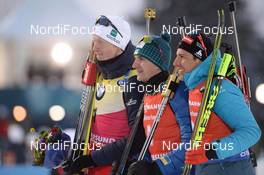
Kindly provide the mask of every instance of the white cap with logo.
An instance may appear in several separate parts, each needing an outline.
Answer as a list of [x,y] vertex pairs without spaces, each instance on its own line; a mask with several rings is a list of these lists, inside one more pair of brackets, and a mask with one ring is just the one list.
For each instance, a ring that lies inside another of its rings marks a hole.
[[94,34],[98,36],[123,50],[125,50],[125,49],[131,38],[131,31],[129,23],[122,18],[118,16],[104,16],[102,15],[97,19],[95,24],[93,27],[92,34]]

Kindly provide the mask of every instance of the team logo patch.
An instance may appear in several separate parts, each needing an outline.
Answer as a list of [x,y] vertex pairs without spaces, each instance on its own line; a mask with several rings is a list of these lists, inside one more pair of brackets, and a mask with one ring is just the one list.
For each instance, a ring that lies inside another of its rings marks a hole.
[[135,105],[137,102],[137,100],[133,100],[132,98],[130,99],[129,100],[126,104],[128,106]]
[[202,58],[202,50],[200,50],[196,52],[195,55],[196,57],[201,58]]
[[117,31],[114,29],[112,29],[110,33],[111,36],[116,37],[117,35]]
[[205,90],[205,86],[204,86],[200,88],[199,90],[202,94]]
[[161,157],[160,159],[164,166],[166,166],[169,162],[170,164],[170,158],[168,161],[165,157]]
[[102,99],[105,93],[105,89],[104,85],[99,85],[97,88],[96,94],[96,98],[98,101]]
[[118,86],[124,86],[125,85],[125,81],[123,80],[118,80],[117,83]]
[[118,39],[116,38],[118,38],[117,35],[117,31],[114,29],[112,29],[110,33],[106,34],[106,37],[118,44],[120,44],[121,41]]

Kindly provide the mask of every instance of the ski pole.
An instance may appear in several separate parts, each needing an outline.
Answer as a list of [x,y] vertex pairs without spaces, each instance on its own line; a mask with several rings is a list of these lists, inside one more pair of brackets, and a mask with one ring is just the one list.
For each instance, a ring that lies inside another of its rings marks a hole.
[[239,70],[241,78],[241,88],[243,93],[246,97],[246,99],[249,106],[249,98],[251,98],[250,82],[250,78],[245,75],[245,69],[242,63],[242,60],[240,52],[240,48],[239,43],[237,30],[236,23],[235,13],[236,9],[236,5],[235,1],[231,1],[228,3],[229,9],[229,13],[230,11],[232,25],[234,29],[234,33],[236,45],[236,50],[238,58],[239,66]]
[[129,154],[131,151],[132,146],[138,129],[138,127],[143,116],[144,106],[144,102],[143,99],[140,105],[139,109],[136,115],[135,123],[133,125],[133,129],[132,127],[131,133],[127,141],[126,146],[123,152],[119,166],[115,175],[123,175],[124,171],[129,155]]
[[[236,45],[236,49],[239,62],[239,70],[241,78],[241,88],[243,93],[245,97],[245,99],[250,109],[250,100],[252,96],[251,94],[250,77],[247,76],[245,67],[242,63],[242,59],[241,57],[239,43],[237,30],[236,23],[235,15],[236,7],[236,3],[235,1],[231,1],[227,4],[229,5],[229,10],[231,15],[231,19],[234,30],[234,33]],[[255,167],[257,166],[257,162],[255,153],[253,152],[251,148],[249,148],[250,156],[252,164],[253,162],[253,167]]]
[[162,100],[161,105],[159,109],[156,114],[156,116],[150,131],[149,134],[146,139],[143,146],[138,158],[138,161],[143,160],[149,146],[150,145],[154,135],[156,129],[163,113],[165,108],[167,104],[169,99],[172,98],[178,86],[180,81],[182,78],[182,76],[177,76],[177,69],[174,69],[173,74],[171,74],[166,84],[165,88],[162,92],[163,99]]
[[186,21],[185,16],[180,16],[182,17],[178,17],[177,20],[177,24],[180,28],[180,33],[182,37],[183,38],[186,34],[185,33]]
[[[116,173],[115,171],[116,167],[114,167],[111,174],[119,175],[123,175],[128,158],[137,132],[138,128],[138,127],[143,116],[144,108],[144,102],[142,99],[138,112],[137,111],[135,122],[128,138],[126,146],[124,150],[119,164]],[[155,19],[156,17],[156,10],[152,8],[145,8],[144,11],[144,15],[146,22],[146,35],[149,35],[150,33],[150,21]],[[117,166],[117,162],[115,162],[114,166]]]
[[[57,174],[61,174],[65,173],[64,168],[67,167],[71,168],[70,167],[75,158],[79,157],[81,155],[85,155],[88,153],[87,150],[89,139],[88,140],[90,133],[91,125],[93,114],[93,108],[95,91],[96,79],[97,77],[96,72],[95,55],[91,47],[88,57],[85,63],[85,65],[82,76],[82,84],[85,85],[82,94],[80,105],[79,117],[78,118],[73,142],[77,144],[78,148],[76,149],[70,149],[68,156],[65,162],[53,169],[52,173],[56,172]],[[80,147],[84,141],[84,146],[83,151]]]
[[85,155],[88,154],[87,147],[88,149],[89,138],[93,113],[94,112],[93,108],[95,96],[95,91],[96,79],[97,77],[96,72],[95,55],[93,51],[91,50],[89,55],[85,64],[85,67],[82,76],[82,84],[86,85],[85,86],[85,89],[80,107],[81,117],[83,120],[80,121],[81,127],[75,129],[78,130],[77,135],[77,143],[80,144],[83,142],[85,142],[84,146],[84,150],[79,152],[77,155],[73,155],[72,160],[81,155],[81,154]]
[[[144,143],[143,147],[139,155],[138,160],[138,161],[143,160],[149,146],[150,145],[157,127],[165,108],[167,104],[169,99],[172,98],[180,82],[180,80],[183,78],[180,73],[179,75],[178,72],[179,71],[177,68],[173,70],[173,73],[172,73],[167,81],[165,88],[165,91],[162,92],[163,99],[162,100],[161,105],[157,113],[149,134],[146,139]],[[181,17],[177,18],[178,22],[177,23],[181,28],[182,29],[186,26],[185,17]],[[182,33],[184,37],[184,30]]]
[[[242,85],[245,83],[242,81],[244,81],[242,69],[242,62],[240,53],[240,49],[239,44],[237,32],[236,23],[235,15],[236,5],[234,1],[230,1],[228,5],[229,5],[229,10],[231,15],[231,19],[234,30],[235,41],[236,43],[236,48],[239,64],[241,77]],[[246,89],[243,89],[243,93],[244,91]]]
[[156,17],[156,10],[152,8],[145,8],[144,13],[144,14],[146,21],[146,35],[149,35],[150,33],[150,21],[155,19]]
[[[214,45],[213,53],[209,68],[208,75],[205,86],[205,90],[203,95],[201,104],[199,108],[198,116],[197,117],[192,135],[191,140],[192,147],[199,146],[199,143],[202,139],[207,124],[210,116],[205,116],[206,108],[210,92],[212,80],[213,78],[215,67],[218,54],[221,43],[223,31],[224,23],[224,10],[222,9],[217,11],[218,13],[218,29],[215,40]],[[183,175],[189,175],[191,170],[192,166],[191,164],[185,164],[184,166]]]

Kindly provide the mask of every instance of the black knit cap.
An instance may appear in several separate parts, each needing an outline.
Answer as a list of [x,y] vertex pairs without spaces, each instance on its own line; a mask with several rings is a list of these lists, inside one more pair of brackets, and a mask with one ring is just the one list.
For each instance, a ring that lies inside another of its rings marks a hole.
[[213,50],[213,46],[211,41],[209,37],[205,36],[205,34],[201,33],[195,33],[193,34],[189,34],[184,37],[180,42],[178,48],[184,49],[185,50],[202,61],[203,61],[210,55]]

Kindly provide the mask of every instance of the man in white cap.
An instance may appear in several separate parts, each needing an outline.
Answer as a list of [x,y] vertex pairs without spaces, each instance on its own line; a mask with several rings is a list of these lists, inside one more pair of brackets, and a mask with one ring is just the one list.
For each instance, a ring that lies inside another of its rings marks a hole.
[[101,16],[97,19],[93,29],[93,37],[92,41],[93,45],[93,50],[96,56],[96,63],[99,69],[100,73],[99,79],[97,83],[96,98],[95,105],[96,113],[92,124],[90,142],[91,155],[78,157],[70,166],[64,169],[72,174],[80,172],[84,168],[89,168],[89,175],[109,175],[112,169],[111,165],[115,161],[119,161],[123,150],[126,144],[127,137],[134,122],[135,117],[143,97],[143,93],[140,93],[137,88],[132,88],[128,90],[124,90],[124,87],[137,87],[139,84],[136,77],[136,71],[132,69],[134,58],[133,54],[135,49],[130,40],[131,34],[130,25],[122,18],[115,16]]

